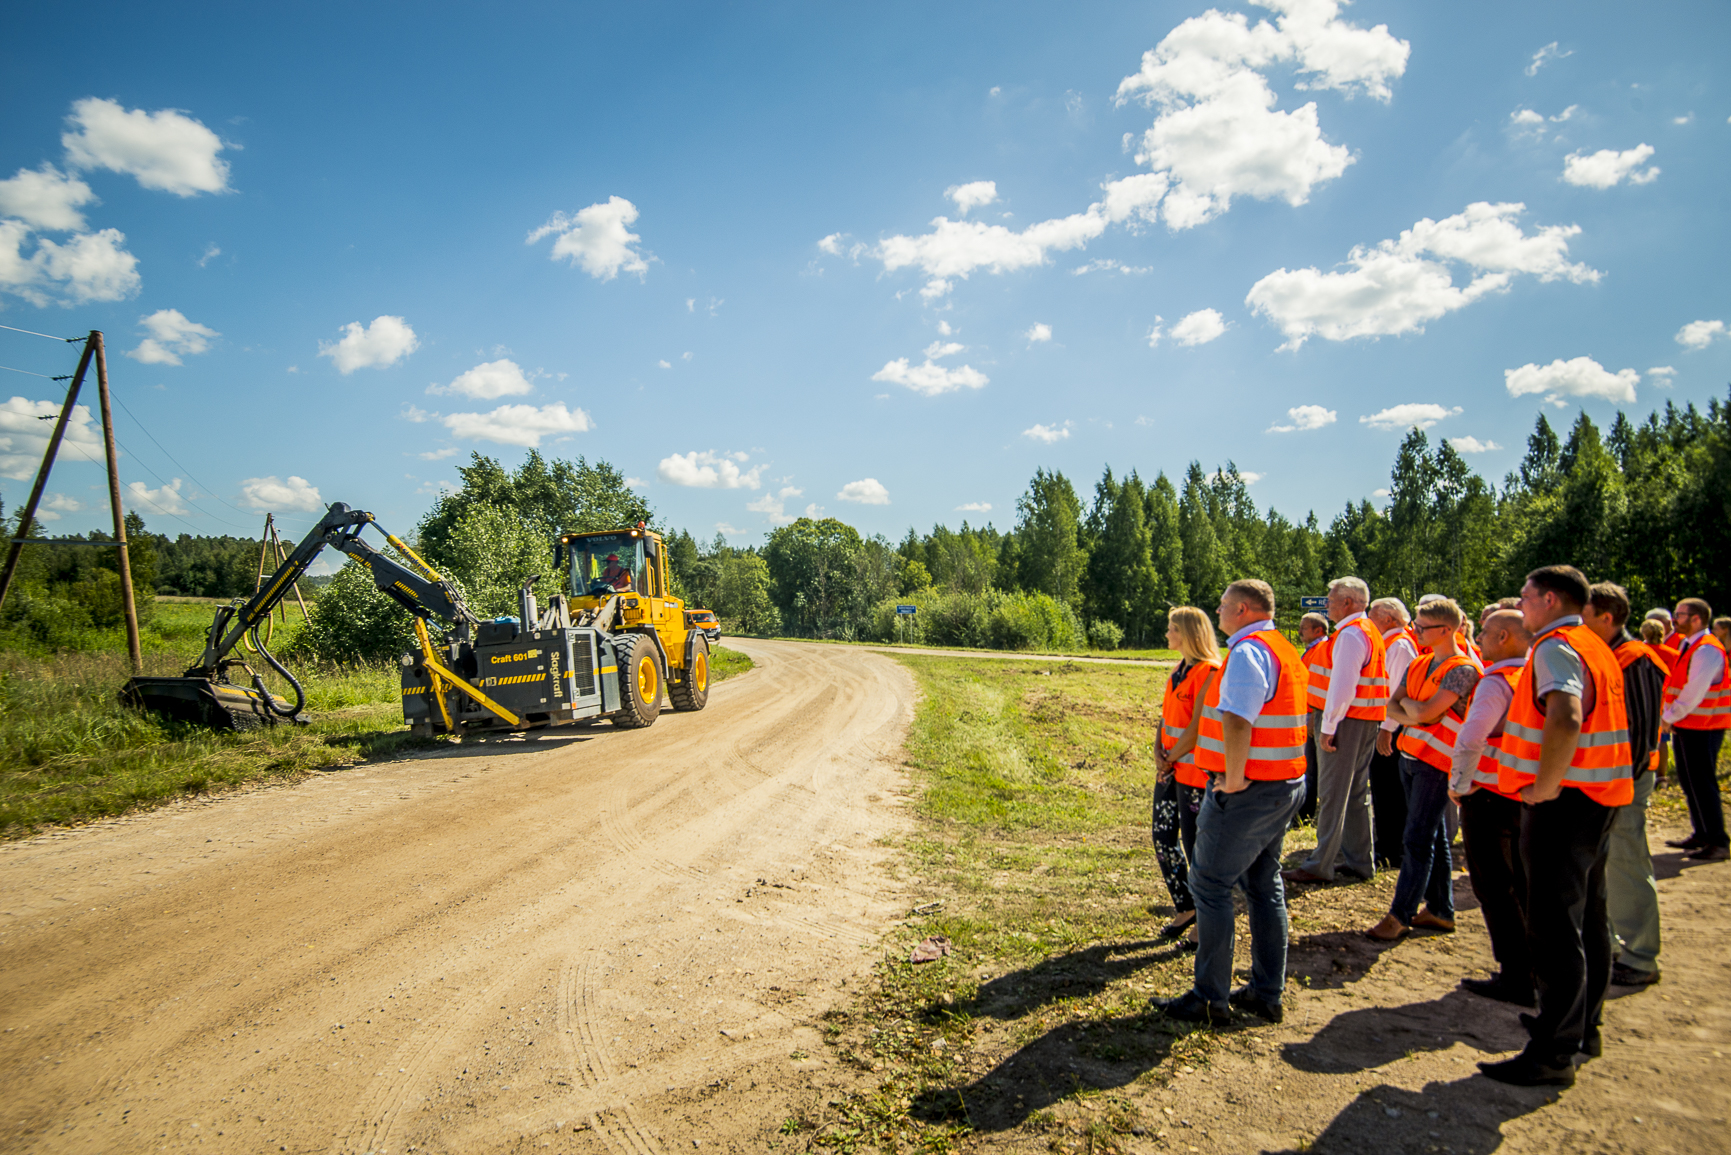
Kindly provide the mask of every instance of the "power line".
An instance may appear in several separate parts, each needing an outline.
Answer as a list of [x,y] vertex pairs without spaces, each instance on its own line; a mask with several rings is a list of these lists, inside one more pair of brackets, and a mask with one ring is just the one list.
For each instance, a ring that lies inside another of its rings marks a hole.
[[71,343],[86,340],[86,337],[76,337],[64,338],[52,335],[0,324],[0,329],[40,336],[65,343]]
[[[135,423],[165,455],[191,480],[201,488],[215,496],[215,489],[197,478],[168,451],[142,423],[117,394],[110,394],[113,398]],[[239,513],[246,515],[249,511],[241,510],[225,500],[217,496],[218,501]]]
[[46,379],[57,381],[69,380],[71,375],[52,376],[6,366],[0,365],[0,369],[4,369],[18,373],[40,377]]

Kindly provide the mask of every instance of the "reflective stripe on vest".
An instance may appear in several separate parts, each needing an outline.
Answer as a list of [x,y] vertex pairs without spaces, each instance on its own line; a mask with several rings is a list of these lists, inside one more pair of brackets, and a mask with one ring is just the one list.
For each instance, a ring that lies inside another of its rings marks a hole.
[[[1251,720],[1252,734],[1244,773],[1249,780],[1288,780],[1302,777],[1305,773],[1306,705],[1307,674],[1304,662],[1294,646],[1275,630],[1264,630],[1244,636],[1227,655],[1246,645],[1260,645],[1276,662],[1274,691],[1257,717]],[[1225,772],[1224,718],[1218,702],[1225,670],[1211,680],[1205,694],[1196,755],[1197,766],[1210,773]]]
[[[1472,781],[1474,786],[1502,794],[1499,778],[1505,756],[1503,749],[1507,714],[1505,710],[1503,719],[1494,727],[1485,747],[1473,768]],[[1521,669],[1511,667],[1487,672],[1484,678],[1499,677],[1507,681],[1510,692],[1510,703],[1521,691]]]
[[1670,671],[1663,688],[1663,704],[1667,709],[1677,699],[1689,680],[1688,671],[1701,647],[1708,644],[1720,652],[1723,665],[1720,679],[1710,687],[1695,708],[1673,725],[1676,729],[1697,730],[1731,729],[1731,657],[1719,639],[1709,632]]
[[[1633,773],[1622,672],[1607,644],[1584,625],[1576,625],[1554,632],[1582,658],[1585,676],[1591,679],[1595,697],[1593,710],[1583,721],[1573,757],[1561,783],[1578,789],[1603,806],[1627,805],[1633,799]],[[1532,664],[1540,643],[1536,641],[1529,655],[1506,722],[1499,786],[1504,793],[1512,793],[1537,780],[1545,718],[1534,699]]]
[[[1174,686],[1170,678],[1162,704],[1162,746],[1168,751],[1178,742],[1192,717],[1199,688],[1210,682],[1220,667],[1202,662],[1191,669],[1182,683]],[[1177,781],[1187,786],[1202,788],[1207,785],[1206,774],[1196,765],[1194,748],[1172,764]]]
[[[1385,717],[1389,691],[1386,663],[1386,648],[1380,634],[1366,618],[1360,617],[1342,628],[1341,634],[1347,629],[1360,628],[1366,639],[1367,653],[1365,661],[1358,674],[1353,697],[1350,701],[1345,717],[1381,722]],[[1341,635],[1336,633],[1318,643],[1303,656],[1308,676],[1307,701],[1310,708],[1324,710],[1333,672],[1335,643]]]
[[[1451,771],[1453,751],[1461,724],[1452,707],[1434,722],[1420,726],[1405,726],[1398,744],[1401,752],[1447,774]],[[1455,668],[1472,665],[1470,658],[1457,653],[1437,663],[1434,654],[1420,656],[1411,663],[1406,674],[1405,694],[1409,700],[1421,702],[1433,699],[1440,690],[1442,680]]]

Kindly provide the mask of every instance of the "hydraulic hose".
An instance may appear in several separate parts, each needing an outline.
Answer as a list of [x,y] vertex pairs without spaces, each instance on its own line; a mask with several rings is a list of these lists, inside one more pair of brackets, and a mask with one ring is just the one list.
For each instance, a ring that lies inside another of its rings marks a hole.
[[271,654],[259,637],[256,628],[251,633],[251,641],[270,666],[294,688],[297,702],[287,711],[276,708],[275,699],[266,686],[261,675],[253,674],[253,683],[261,695],[267,708],[276,715],[287,718],[294,718],[304,709],[306,702],[304,688],[286,667]]

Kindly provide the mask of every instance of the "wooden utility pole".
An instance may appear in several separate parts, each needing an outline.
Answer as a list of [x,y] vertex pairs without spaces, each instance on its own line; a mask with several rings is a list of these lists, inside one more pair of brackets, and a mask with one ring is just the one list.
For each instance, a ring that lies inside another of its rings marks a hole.
[[95,355],[106,456],[110,499],[123,601],[123,606],[128,646],[133,673],[138,676],[143,673],[142,655],[122,504],[103,336],[100,331],[92,331],[89,340]]
[[[18,536],[12,540],[4,567],[0,572],[0,608],[3,606],[19,562],[29,529],[32,525],[54,461],[92,358],[100,342],[100,334],[93,331],[87,340],[58,419],[50,436],[42,464],[21,515],[17,531]],[[103,397],[106,404],[106,389]]]

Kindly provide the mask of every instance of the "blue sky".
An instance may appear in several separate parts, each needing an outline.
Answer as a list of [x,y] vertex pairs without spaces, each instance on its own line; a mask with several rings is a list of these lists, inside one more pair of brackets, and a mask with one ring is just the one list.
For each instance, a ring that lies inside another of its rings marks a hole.
[[[76,28],[51,6],[19,9],[0,48],[0,324],[59,334],[106,332],[131,502],[158,532],[253,533],[267,508],[298,533],[333,499],[370,509],[401,532],[471,453],[606,458],[639,482],[667,523],[744,544],[811,508],[895,538],[911,524],[1014,521],[1014,503],[1036,466],[1065,470],[1085,493],[1104,465],[1145,474],[1236,461],[1259,500],[1297,518],[1376,493],[1410,424],[1456,442],[1493,482],[1512,467],[1541,408],[1557,422],[1722,396],[1731,372],[1725,280],[1731,177],[1730,10],[1725,5],[1457,4],[1284,0],[1279,4],[739,6],[371,5],[85,7]],[[0,490],[10,509],[26,495],[56,384],[0,371]],[[104,524],[100,471],[76,456],[96,442],[86,426],[53,477],[56,531]],[[0,330],[0,365],[51,375],[71,371],[74,349]]]

